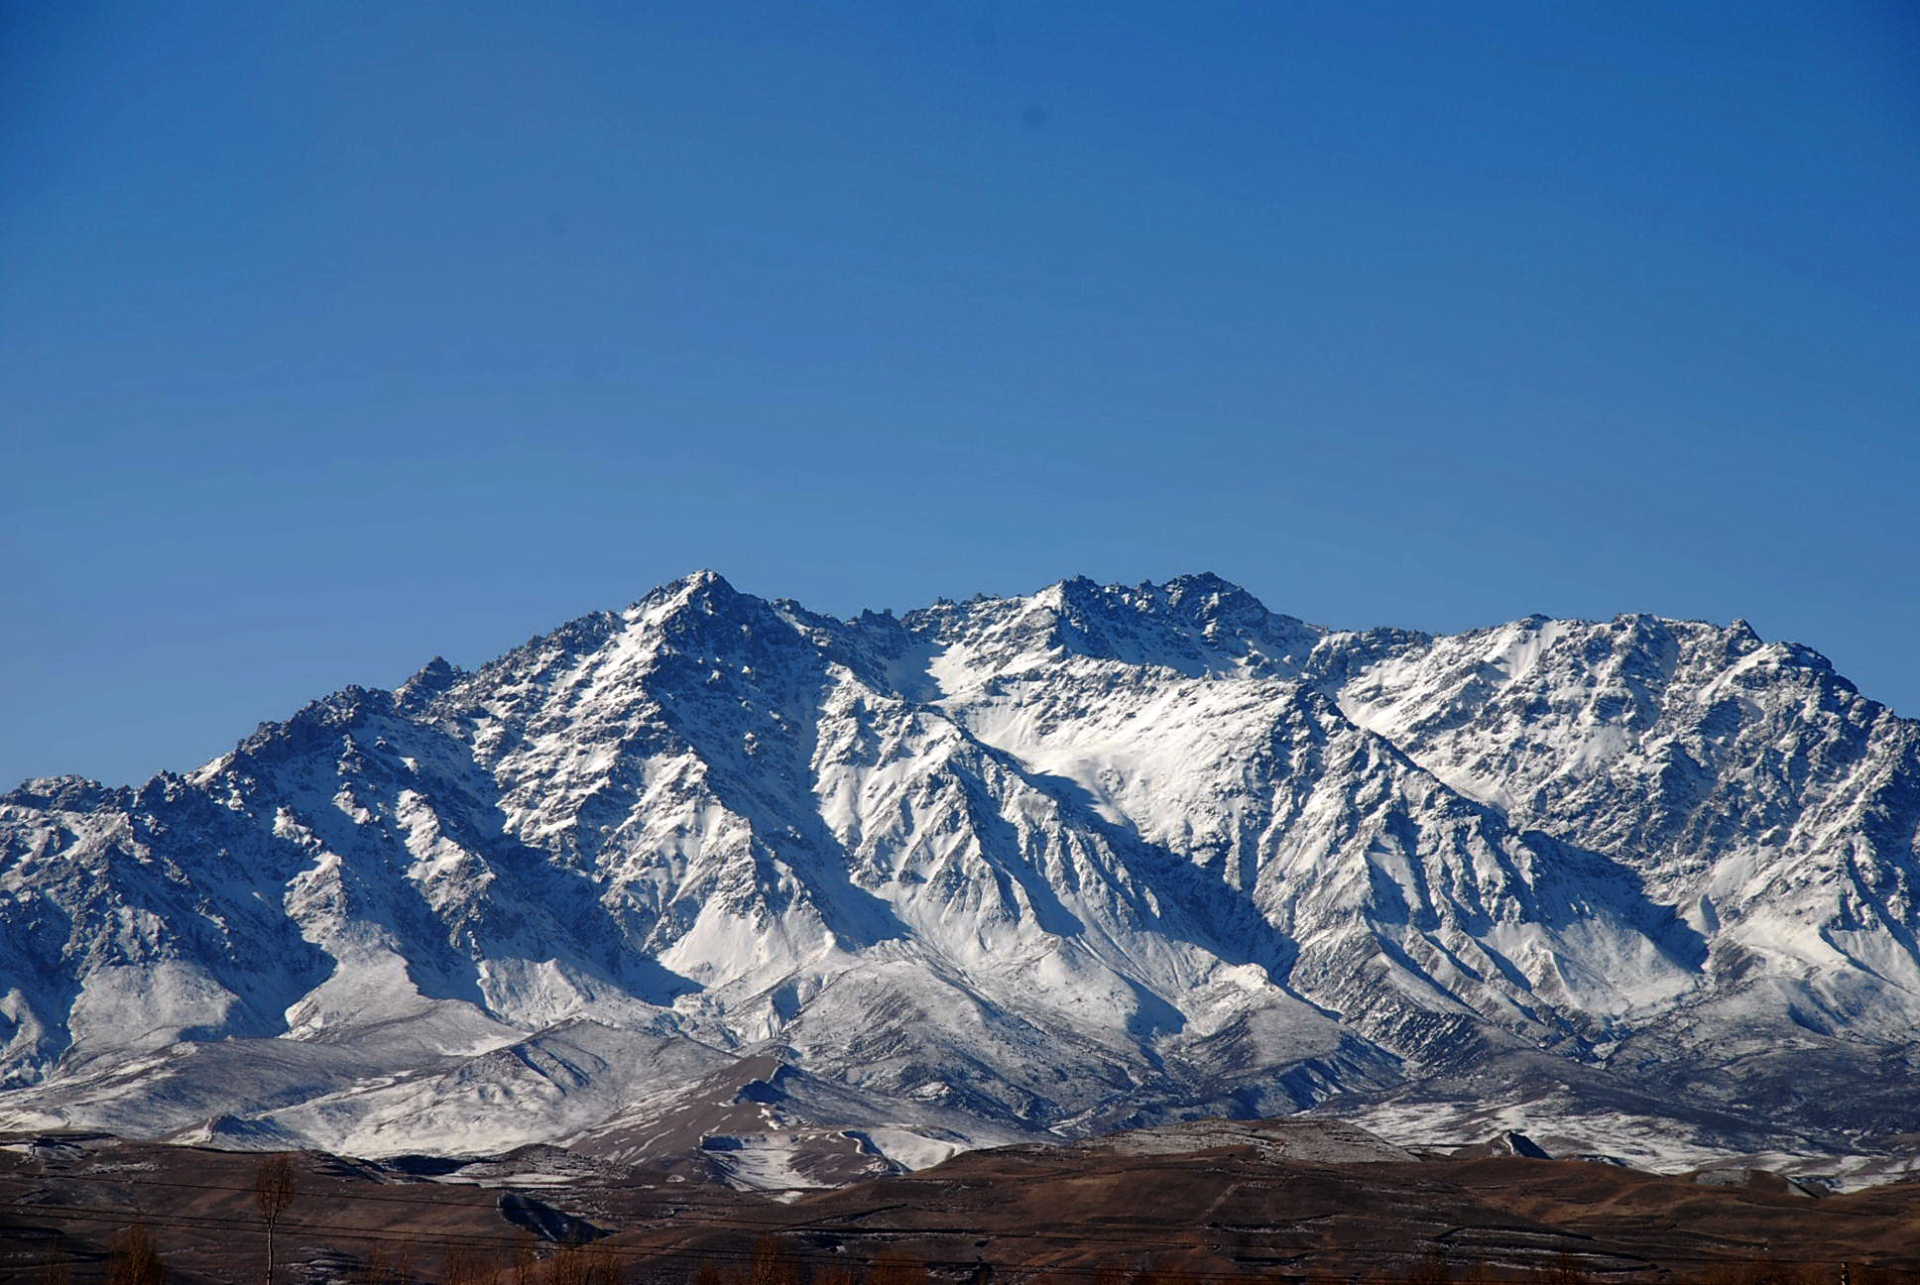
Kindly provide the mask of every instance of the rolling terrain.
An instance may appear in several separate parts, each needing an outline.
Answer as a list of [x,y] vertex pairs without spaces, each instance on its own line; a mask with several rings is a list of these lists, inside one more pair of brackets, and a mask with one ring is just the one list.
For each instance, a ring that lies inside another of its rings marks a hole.
[[[1842,1194],[1743,1167],[1664,1176],[1605,1163],[1545,1158],[1529,1140],[1512,1136],[1453,1155],[1411,1152],[1341,1121],[1190,1121],[1075,1143],[974,1150],[924,1170],[782,1199],[541,1147],[464,1163],[405,1156],[374,1163],[311,1153],[294,1156],[296,1195],[276,1232],[276,1278],[284,1281],[565,1282],[568,1261],[622,1280],[745,1279],[756,1260],[787,1265],[756,1268],[760,1279],[863,1279],[879,1264],[913,1264],[937,1281],[1126,1281],[1141,1271],[1214,1279],[1405,1281],[1435,1277],[1573,1282],[1699,1280],[1896,1281],[1920,1278],[1920,1183],[1890,1184]],[[266,1265],[264,1228],[251,1197],[257,1155],[66,1134],[0,1139],[0,1281],[41,1281],[50,1259],[82,1281],[104,1272],[115,1237],[135,1221],[145,1226],[178,1285],[261,1280]]]

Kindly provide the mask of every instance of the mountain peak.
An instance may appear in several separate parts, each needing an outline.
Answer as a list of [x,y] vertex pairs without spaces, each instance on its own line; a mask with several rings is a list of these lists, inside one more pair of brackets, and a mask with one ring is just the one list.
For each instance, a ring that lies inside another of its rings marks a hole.
[[397,689],[395,696],[401,703],[410,707],[426,702],[448,691],[467,674],[440,655],[435,655]]
[[1241,586],[1211,572],[1198,572],[1179,576],[1169,580],[1161,589],[1171,605],[1201,616],[1266,616],[1274,614],[1253,594]]
[[724,576],[710,569],[700,569],[657,586],[635,604],[636,608],[710,603],[739,596],[738,592]]
[[1185,595],[1194,593],[1217,594],[1222,596],[1239,595],[1251,596],[1244,588],[1210,571],[1201,571],[1177,575],[1165,583],[1164,588],[1171,594]]
[[1250,593],[1212,573],[1194,573],[1161,584],[1102,585],[1083,575],[1066,578],[1025,597],[984,599],[964,604],[942,603],[907,616],[903,622],[910,631],[928,633],[970,654],[959,668],[983,678],[1021,656],[1029,663],[1060,654],[1174,670],[1189,675],[1245,673],[1277,677],[1298,677],[1322,632],[1293,618],[1272,614]]
[[725,613],[736,604],[752,597],[740,592],[721,573],[708,569],[701,569],[659,585],[626,609],[624,616],[629,623],[644,620],[664,622],[690,613],[707,616]]
[[60,811],[84,810],[100,806],[103,800],[126,793],[124,787],[110,787],[92,779],[76,775],[60,775],[26,780],[12,790],[0,795],[0,804]]
[[669,583],[669,589],[679,589],[700,590],[715,588],[731,592],[734,587],[716,570],[703,568],[694,571]]

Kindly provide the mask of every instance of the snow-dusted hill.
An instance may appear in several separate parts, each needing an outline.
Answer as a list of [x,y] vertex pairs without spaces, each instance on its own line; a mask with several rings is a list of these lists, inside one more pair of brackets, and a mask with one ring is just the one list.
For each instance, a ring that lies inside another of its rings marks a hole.
[[1211,575],[1125,589],[1072,579],[1035,594],[840,621],[743,594],[705,572],[543,636],[469,675],[436,660],[395,692],[349,688],[257,733],[200,771],[118,790],[71,778],[30,781],[0,802],[0,1127],[76,1126],[262,1146],[293,1140],[346,1153],[480,1152],[551,1140],[628,1157],[701,1153],[732,1180],[767,1187],[929,1162],[966,1146],[1207,1115],[1339,1111],[1405,1141],[1467,1140],[1518,1127],[1554,1146],[1678,1164],[1732,1151],[1869,1163],[1919,1126],[1920,728],[1856,693],[1819,655],[1733,627],[1628,616],[1603,624],[1533,619],[1460,636],[1328,632],[1278,614]]

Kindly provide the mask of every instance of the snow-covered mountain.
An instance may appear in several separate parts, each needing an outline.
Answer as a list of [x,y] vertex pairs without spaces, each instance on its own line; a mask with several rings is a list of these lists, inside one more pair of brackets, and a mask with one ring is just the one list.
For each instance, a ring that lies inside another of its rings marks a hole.
[[768,1187],[932,1161],[964,1146],[1201,1116],[1340,1112],[1405,1141],[1470,1140],[1515,1127],[1554,1146],[1674,1164],[1735,1151],[1880,1166],[1920,1124],[1920,728],[1861,695],[1814,652],[1730,627],[1635,616],[1602,623],[1533,619],[1457,636],[1329,632],[1279,614],[1208,574],[1128,588],[1070,579],[1034,594],[840,621],[744,594],[707,572],[662,587],[624,611],[585,616],[469,674],[436,659],[395,692],[348,688],[258,732],[201,770],[119,790],[72,778],[30,781],[0,802],[0,1127],[76,1126],[255,1146],[291,1141],[357,1154],[496,1151],[538,1141],[651,1159],[693,1151],[735,1181]]

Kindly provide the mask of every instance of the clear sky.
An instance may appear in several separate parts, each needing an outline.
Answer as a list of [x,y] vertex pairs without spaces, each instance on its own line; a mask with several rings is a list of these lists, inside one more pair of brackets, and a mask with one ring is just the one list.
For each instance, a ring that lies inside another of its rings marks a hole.
[[699,567],[831,613],[1033,588],[1073,573],[1129,582],[1209,568],[1318,623],[1455,629],[1527,615],[1735,617],[1824,650],[1869,693],[1919,715],[1920,19],[1909,2],[1442,3],[424,4],[0,3],[0,555],[0,779],[71,771],[122,782],[204,762],[261,721],[347,683],[392,686],[436,652],[469,666],[553,625]]

